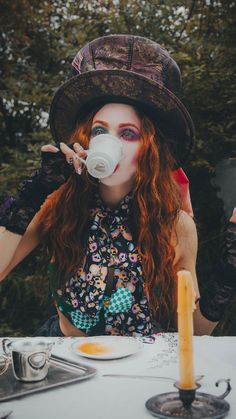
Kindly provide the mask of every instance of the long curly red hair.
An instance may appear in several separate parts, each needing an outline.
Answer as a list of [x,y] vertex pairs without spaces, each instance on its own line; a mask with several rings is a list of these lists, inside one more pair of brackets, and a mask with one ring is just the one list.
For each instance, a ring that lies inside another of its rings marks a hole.
[[[131,231],[136,239],[138,251],[142,258],[143,271],[145,276],[146,293],[153,313],[159,323],[167,329],[176,325],[176,271],[173,265],[175,255],[173,241],[181,205],[181,196],[179,188],[174,179],[172,173],[174,165],[174,161],[167,144],[162,135],[154,126],[148,117],[137,111],[141,119],[141,144],[139,151],[133,193],[133,201],[130,218]],[[83,167],[82,175],[73,174],[61,187],[48,197],[40,211],[39,220],[45,235],[45,241],[50,259],[56,262],[62,288],[69,277],[84,260],[83,253],[83,240],[86,235],[89,211],[89,202],[98,186],[98,182],[89,175]],[[74,133],[71,137],[70,143],[79,142],[84,148],[88,148],[93,118],[95,111],[83,121],[79,123]]]

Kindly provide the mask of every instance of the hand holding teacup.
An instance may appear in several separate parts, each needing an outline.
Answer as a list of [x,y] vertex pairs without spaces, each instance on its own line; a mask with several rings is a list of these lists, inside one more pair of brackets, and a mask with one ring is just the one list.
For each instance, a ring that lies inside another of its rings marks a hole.
[[[83,147],[78,143],[74,143],[72,148],[68,147],[65,143],[61,142],[60,145],[60,149],[62,153],[64,153],[67,163],[74,166],[76,173],[81,174],[81,164],[79,158],[85,158],[87,154],[85,149],[84,151]],[[46,152],[57,153],[59,150],[59,148],[51,144],[47,144],[49,145],[42,146],[41,150],[42,152]]]
[[[122,157],[122,142],[117,138],[109,134],[100,134],[90,140],[90,145],[88,150],[86,150],[78,143],[74,143],[71,148],[64,143],[60,143],[60,149],[65,155],[67,163],[74,166],[76,173],[81,174],[82,168],[81,162],[86,166],[89,173],[92,176],[99,179],[111,176]],[[46,145],[40,150],[47,152],[56,152],[60,150],[52,145]]]

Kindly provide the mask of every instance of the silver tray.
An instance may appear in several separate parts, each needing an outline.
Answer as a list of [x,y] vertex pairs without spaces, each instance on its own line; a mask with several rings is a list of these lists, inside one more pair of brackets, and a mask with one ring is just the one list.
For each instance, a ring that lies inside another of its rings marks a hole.
[[97,372],[95,368],[77,363],[72,361],[67,361],[53,355],[50,360],[50,365],[47,377],[42,381],[30,383],[21,382],[15,379],[13,373],[11,363],[8,368],[8,369],[4,374],[0,376],[0,402],[7,401],[50,389],[57,387],[62,386],[91,378],[95,376]]

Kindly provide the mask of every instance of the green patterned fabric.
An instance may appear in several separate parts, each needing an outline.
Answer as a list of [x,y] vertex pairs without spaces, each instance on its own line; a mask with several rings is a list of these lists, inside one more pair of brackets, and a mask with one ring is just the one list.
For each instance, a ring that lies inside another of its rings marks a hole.
[[79,310],[76,310],[72,312],[71,311],[70,315],[72,322],[77,328],[85,331],[87,334],[91,327],[95,326],[99,321],[99,311],[97,315],[97,316],[93,318],[83,313]]
[[130,290],[126,288],[121,287],[111,296],[110,303],[108,307],[107,306],[107,311],[114,314],[115,313],[127,312],[131,307],[132,305],[132,294]]
[[[110,299],[106,297],[103,300],[102,305],[103,303],[105,318],[107,318],[110,313],[122,313],[126,312],[131,308],[132,304],[132,293],[127,289],[122,287],[115,292]],[[77,309],[71,312],[70,315],[72,322],[76,327],[85,331],[86,333],[99,322],[100,316],[99,317],[100,312],[93,318],[89,316]]]

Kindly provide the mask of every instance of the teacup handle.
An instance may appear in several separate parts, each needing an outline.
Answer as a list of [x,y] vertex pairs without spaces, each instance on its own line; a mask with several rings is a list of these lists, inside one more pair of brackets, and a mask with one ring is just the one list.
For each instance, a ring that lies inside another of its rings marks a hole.
[[6,338],[5,337],[2,341],[2,348],[4,353],[8,358],[10,355],[9,347],[11,343],[12,343],[10,339]]
[[10,362],[10,358],[9,357],[4,355],[0,355],[0,375],[4,374],[7,370],[9,366]]
[[[85,160],[82,158],[78,156],[77,155],[78,160],[85,164],[86,167],[86,160]],[[87,154],[88,154],[88,153],[87,152]]]

